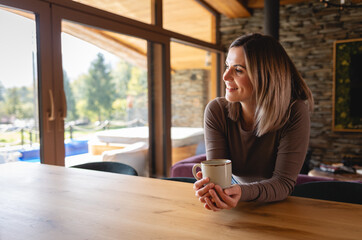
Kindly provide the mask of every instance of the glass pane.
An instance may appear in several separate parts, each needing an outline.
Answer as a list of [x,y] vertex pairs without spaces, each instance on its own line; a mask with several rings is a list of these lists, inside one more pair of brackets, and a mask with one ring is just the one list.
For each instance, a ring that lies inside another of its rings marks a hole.
[[207,10],[196,1],[192,0],[185,0],[181,1],[177,0],[163,0],[163,24],[165,29],[169,30],[189,36],[195,38],[205,41],[214,43],[214,32],[215,25],[213,24],[214,20],[214,16]]
[[212,67],[215,61],[215,54],[196,48],[173,42],[171,42],[171,67],[172,71],[171,76],[172,116],[172,127],[171,131],[172,145],[172,160],[173,164],[188,157],[204,152],[203,127],[203,115],[205,107],[210,100],[216,96],[216,90],[214,86],[216,82],[215,75],[211,70],[217,67]]
[[113,13],[119,15],[136,20],[146,23],[151,24],[151,0],[136,0],[138,1],[130,0],[116,0],[118,1],[110,0],[71,0],[77,2],[96,8]]
[[1,34],[0,41],[0,64],[1,68],[0,75],[0,163],[16,161],[40,162],[39,153],[40,146],[39,135],[38,100],[38,78],[36,68],[37,64],[36,39],[36,27],[34,14],[3,7],[0,7],[0,30]]
[[147,41],[140,39],[71,22],[62,21],[62,53],[64,86],[67,102],[67,117],[65,123],[65,142],[66,156],[65,165],[70,166],[92,161],[116,161],[125,163],[135,168],[139,175],[148,175],[148,106],[147,73]]

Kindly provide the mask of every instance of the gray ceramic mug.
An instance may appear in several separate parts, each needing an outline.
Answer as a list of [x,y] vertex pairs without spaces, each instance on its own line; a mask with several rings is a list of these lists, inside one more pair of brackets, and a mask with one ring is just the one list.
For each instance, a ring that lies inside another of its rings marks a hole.
[[210,160],[203,161],[199,164],[195,164],[192,169],[193,176],[198,180],[201,180],[196,176],[196,172],[197,168],[200,168],[204,178],[208,177],[212,183],[213,183],[222,187],[223,189],[228,188],[231,186],[232,173],[232,167],[231,160],[227,159],[214,159]]

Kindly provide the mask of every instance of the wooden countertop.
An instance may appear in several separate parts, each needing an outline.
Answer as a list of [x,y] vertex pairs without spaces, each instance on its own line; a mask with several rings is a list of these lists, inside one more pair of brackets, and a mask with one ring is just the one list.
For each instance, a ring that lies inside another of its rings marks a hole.
[[304,239],[362,239],[362,205],[335,202],[295,197],[290,197],[285,201],[267,204],[251,202],[240,203],[235,209],[218,212],[206,211],[193,193],[192,184],[79,169],[71,169],[62,167],[30,163],[9,163],[0,165],[0,240],[32,239],[36,240],[95,239],[99,240],[110,239]]

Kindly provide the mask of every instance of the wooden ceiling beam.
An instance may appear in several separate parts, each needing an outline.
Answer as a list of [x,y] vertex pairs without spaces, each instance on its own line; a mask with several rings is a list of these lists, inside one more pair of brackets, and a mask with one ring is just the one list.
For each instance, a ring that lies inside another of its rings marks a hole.
[[84,41],[85,41],[94,45],[123,59],[125,59],[135,65],[143,69],[147,69],[147,64],[146,41],[126,36],[126,35],[115,34],[105,31],[87,27],[79,24],[74,24],[70,22],[62,22],[62,31]]
[[252,15],[247,7],[246,2],[245,0],[227,0],[229,1],[221,0],[202,0],[205,2],[220,13],[230,18],[250,17]]
[[[250,9],[263,8],[264,6],[264,0],[226,0],[228,1],[222,0],[196,0],[199,2],[203,2],[210,6],[221,14],[222,14],[230,18],[241,18],[250,17],[251,15]],[[280,0],[280,5],[292,4],[309,1],[311,0]]]
[[[247,4],[246,4],[249,9],[264,8],[264,0],[247,0]],[[293,4],[302,2],[311,1],[309,0],[280,0],[280,5]]]
[[194,0],[197,2],[206,9],[212,14],[215,16],[219,15],[220,13],[210,5],[206,2],[208,1],[202,0]]

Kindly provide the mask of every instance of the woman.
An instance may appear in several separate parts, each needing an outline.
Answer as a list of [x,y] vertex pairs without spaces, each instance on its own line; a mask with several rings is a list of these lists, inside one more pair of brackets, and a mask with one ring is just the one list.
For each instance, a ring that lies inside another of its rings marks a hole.
[[[205,110],[205,135],[207,159],[226,158],[232,160],[233,179],[236,184],[227,189],[222,190],[220,186],[216,186],[206,178],[195,182],[194,187],[195,193],[207,209],[216,211],[235,207],[239,201],[256,201],[267,202],[283,200],[292,192],[298,175],[305,158],[309,140],[310,124],[309,112],[313,107],[313,99],[312,94],[289,57],[278,41],[271,37],[258,34],[252,34],[237,38],[230,46],[226,61],[226,68],[223,77],[226,87],[226,93],[225,98],[217,98],[210,102]],[[198,171],[198,177],[202,178],[202,173]]]

